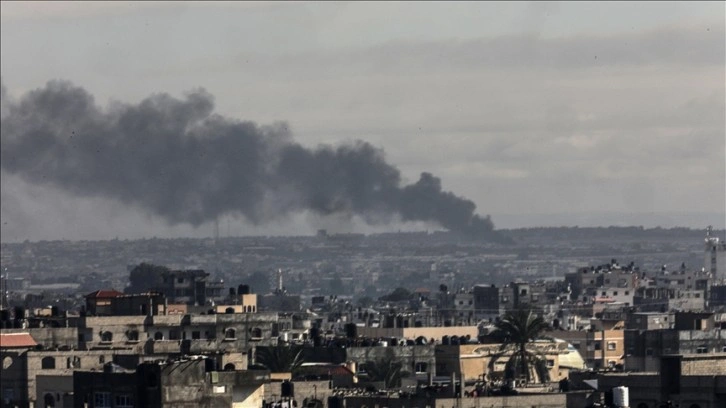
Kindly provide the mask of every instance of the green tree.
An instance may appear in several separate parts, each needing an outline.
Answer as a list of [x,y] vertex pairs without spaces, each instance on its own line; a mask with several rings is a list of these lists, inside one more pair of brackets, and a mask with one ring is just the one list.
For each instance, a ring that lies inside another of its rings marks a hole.
[[527,383],[532,382],[532,371],[534,371],[541,382],[549,382],[549,373],[545,357],[535,349],[527,346],[532,342],[542,337],[544,332],[549,329],[548,323],[540,316],[527,309],[518,309],[507,313],[496,324],[497,331],[503,342],[498,353],[493,356],[489,363],[489,369],[492,370],[497,360],[503,356],[509,356],[504,373],[506,379],[515,379],[524,377]]
[[365,369],[370,381],[375,382],[382,382],[385,389],[396,387],[400,387],[402,379],[407,377],[411,374],[403,369],[403,363],[397,360],[395,354],[392,350],[387,348],[384,356],[370,361],[365,361]]
[[257,347],[255,358],[256,363],[268,369],[272,372],[289,372],[294,374],[300,367],[304,361],[302,353],[303,353],[302,347],[298,347],[286,345],[278,345],[273,347]]

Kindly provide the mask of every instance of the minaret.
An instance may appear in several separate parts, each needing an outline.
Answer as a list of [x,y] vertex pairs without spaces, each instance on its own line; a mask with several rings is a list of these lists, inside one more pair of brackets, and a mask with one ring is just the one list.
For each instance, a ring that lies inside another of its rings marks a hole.
[[704,266],[705,271],[710,272],[715,282],[721,283],[726,281],[726,241],[721,242],[718,237],[713,235],[713,230],[712,226],[708,226],[706,232],[706,236],[704,240],[704,247],[705,251]]
[[278,281],[278,288],[277,288],[280,293],[282,293],[283,289],[283,282],[282,273],[282,269],[278,269],[277,273]]

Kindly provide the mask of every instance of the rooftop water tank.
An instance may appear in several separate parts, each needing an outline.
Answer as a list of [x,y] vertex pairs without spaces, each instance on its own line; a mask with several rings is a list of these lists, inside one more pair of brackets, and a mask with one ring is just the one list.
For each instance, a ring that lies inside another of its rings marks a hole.
[[629,391],[628,387],[621,386],[619,387],[613,387],[613,403],[616,407],[621,408],[629,406]]

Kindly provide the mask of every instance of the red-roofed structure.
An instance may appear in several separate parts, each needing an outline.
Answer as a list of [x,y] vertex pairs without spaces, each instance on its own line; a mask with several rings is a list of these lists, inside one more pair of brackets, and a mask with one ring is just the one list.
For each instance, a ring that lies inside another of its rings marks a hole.
[[124,294],[113,289],[109,290],[99,290],[91,293],[85,296],[86,300],[86,309],[89,314],[96,315],[109,315],[111,311],[111,300]]
[[309,378],[311,377],[328,379],[332,381],[335,387],[353,387],[355,374],[350,369],[344,365],[321,363],[304,363],[297,369],[297,376]]
[[117,297],[122,295],[124,294],[113,289],[107,290],[103,289],[105,290],[99,290],[91,293],[85,296],[86,299],[108,299]]
[[0,336],[0,349],[17,348],[28,348],[37,346],[37,343],[32,337],[29,333],[2,333]]

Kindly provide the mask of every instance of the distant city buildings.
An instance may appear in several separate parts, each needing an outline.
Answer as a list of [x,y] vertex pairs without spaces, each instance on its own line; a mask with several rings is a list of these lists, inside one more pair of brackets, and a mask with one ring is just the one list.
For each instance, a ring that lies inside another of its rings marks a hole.
[[[517,406],[560,407],[607,406],[617,386],[630,387],[631,405],[637,408],[659,408],[671,399],[691,408],[722,407],[726,401],[726,284],[719,284],[721,242],[707,231],[706,258],[713,260],[701,269],[688,267],[686,263],[651,262],[657,267],[646,268],[631,262],[622,265],[610,255],[588,267],[578,260],[564,276],[541,276],[540,270],[552,271],[557,259],[547,258],[548,266],[535,267],[532,260],[517,264],[519,258],[532,258],[531,253],[513,257],[499,253],[491,256],[497,264],[527,265],[523,275],[504,278],[475,271],[465,273],[466,263],[431,261],[455,249],[452,259],[474,260],[479,249],[450,243],[439,255],[423,252],[411,262],[387,259],[369,263],[363,255],[346,264],[327,260],[315,263],[314,289],[297,263],[288,261],[235,280],[231,287],[202,269],[171,268],[143,263],[131,267],[117,287],[100,278],[92,290],[49,297],[42,293],[23,293],[30,285],[17,285],[0,311],[0,360],[2,364],[1,407],[143,407],[147,406],[260,407],[303,407]],[[513,364],[520,360],[500,323],[504,316],[521,310],[544,319],[550,328],[541,335],[526,340],[523,346],[533,359],[527,375],[513,376]],[[365,246],[366,238],[358,235],[334,236],[323,232],[314,239],[317,250],[349,254],[349,247]],[[273,258],[273,247],[258,245],[247,255]],[[292,240],[291,253],[306,253],[299,241]],[[427,235],[412,235],[412,239],[425,242]],[[367,272],[379,279],[374,288]],[[77,289],[93,284],[85,280]],[[381,237],[392,246],[390,236]]]

